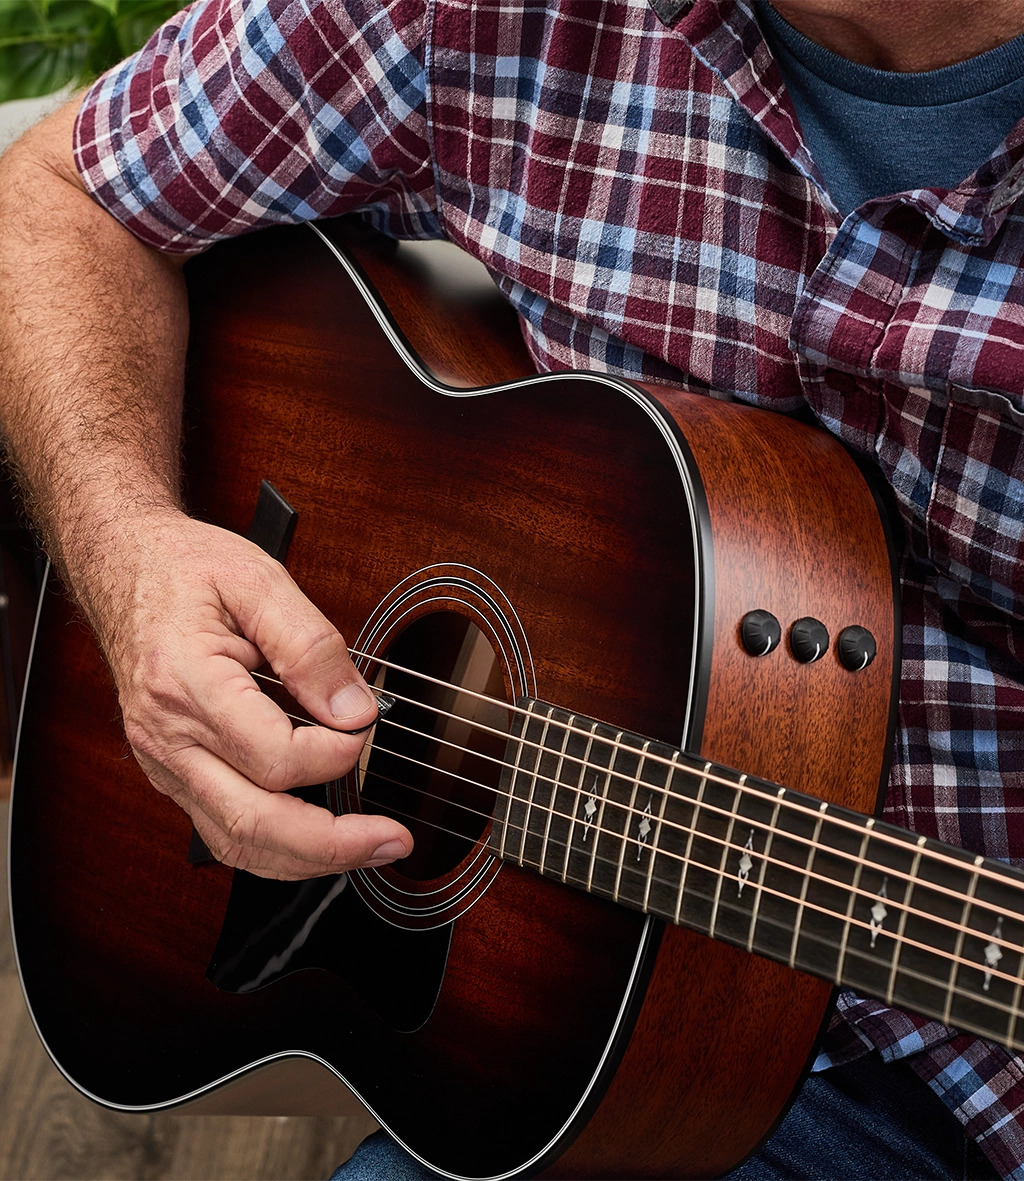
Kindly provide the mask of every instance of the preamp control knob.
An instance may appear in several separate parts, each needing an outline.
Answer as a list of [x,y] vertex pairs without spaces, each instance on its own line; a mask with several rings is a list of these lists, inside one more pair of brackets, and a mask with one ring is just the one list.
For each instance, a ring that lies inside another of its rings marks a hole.
[[870,665],[876,654],[876,642],[871,632],[866,628],[857,625],[847,627],[840,632],[837,643],[837,653],[843,666],[851,671],[860,671]]
[[790,631],[789,642],[792,653],[797,660],[803,663],[812,663],[818,660],[827,652],[829,645],[829,634],[823,623],[812,617],[804,617],[794,622]]
[[741,641],[746,652],[753,656],[764,656],[775,650],[781,641],[782,631],[778,619],[770,612],[758,609],[747,613],[741,621]]

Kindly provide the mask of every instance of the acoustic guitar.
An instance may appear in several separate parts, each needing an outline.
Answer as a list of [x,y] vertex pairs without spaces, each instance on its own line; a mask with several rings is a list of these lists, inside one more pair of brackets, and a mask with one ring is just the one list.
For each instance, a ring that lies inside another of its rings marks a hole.
[[[304,797],[332,810],[385,810],[411,825],[417,848],[400,864],[296,884],[265,881],[211,862],[182,813],[149,786],[128,753],[103,659],[56,586],[44,592],[23,714],[12,803],[11,896],[17,958],[33,1020],[58,1066],[83,1092],[114,1108],[143,1111],[186,1102],[255,1071],[303,1059],[344,1084],[414,1153],[450,1178],[714,1177],[744,1159],[772,1129],[804,1076],[837,981],[1020,1048],[1024,879],[1014,871],[869,818],[884,782],[898,654],[891,551],[873,493],[846,451],[813,427],[711,397],[593,374],[533,374],[512,314],[452,247],[381,246],[338,224],[263,233],[219,247],[189,266],[194,319],[186,439],[189,503],[196,514],[258,539],[341,629],[383,708],[358,769],[343,780],[302,789]],[[259,683],[294,712],[269,672]]]

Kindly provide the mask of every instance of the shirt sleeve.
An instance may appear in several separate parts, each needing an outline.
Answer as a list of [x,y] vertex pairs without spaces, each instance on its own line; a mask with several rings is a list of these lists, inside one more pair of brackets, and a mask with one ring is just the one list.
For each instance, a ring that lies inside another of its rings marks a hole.
[[75,128],[74,147],[77,166],[89,193],[140,239],[163,250],[186,254],[219,240],[267,225],[328,217],[372,207],[379,227],[400,237],[433,237],[439,234],[426,120],[425,0],[199,0],[159,29],[143,49],[99,79],[86,95]]

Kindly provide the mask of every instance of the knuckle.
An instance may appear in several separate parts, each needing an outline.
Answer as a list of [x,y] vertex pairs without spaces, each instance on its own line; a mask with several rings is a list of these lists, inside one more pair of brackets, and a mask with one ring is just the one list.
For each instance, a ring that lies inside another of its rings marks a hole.
[[253,809],[245,808],[225,817],[222,826],[224,838],[234,850],[240,855],[257,851],[262,847],[262,827],[258,813]]
[[126,716],[124,720],[125,736],[134,756],[149,777],[153,778],[167,764],[167,748],[154,732],[152,728],[137,718]]
[[177,701],[183,696],[182,684],[173,671],[175,661],[174,654],[166,644],[156,644],[143,650],[124,674],[125,688],[121,694],[142,703],[148,701],[159,704]]
[[295,634],[286,649],[294,654],[284,660],[279,671],[282,679],[290,689],[306,677],[314,675],[321,670],[331,668],[348,659],[347,649],[341,635],[325,620],[322,625],[312,630],[307,628]]
[[282,757],[273,760],[261,771],[258,783],[265,791],[277,793],[286,791],[297,786],[294,772],[292,768],[290,759]]
[[152,757],[152,753],[150,749],[150,738],[148,729],[133,715],[127,713],[123,714],[123,725],[126,738],[137,760],[142,762],[143,758]]
[[146,677],[137,674],[129,691],[121,695],[122,719],[125,735],[133,750],[158,762],[164,762],[169,755],[182,744],[182,722],[184,718],[183,692],[180,685],[169,675]]
[[283,564],[257,548],[246,554],[245,560],[236,582],[236,587],[244,601],[251,603],[255,620],[259,622],[270,612],[276,610],[295,585]]

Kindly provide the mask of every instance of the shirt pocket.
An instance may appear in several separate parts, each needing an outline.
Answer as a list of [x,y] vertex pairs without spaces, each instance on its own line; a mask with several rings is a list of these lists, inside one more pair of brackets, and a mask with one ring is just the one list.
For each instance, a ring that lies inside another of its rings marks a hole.
[[991,605],[1018,618],[1024,618],[1024,398],[992,391],[951,385],[926,514],[929,555],[937,569]]

